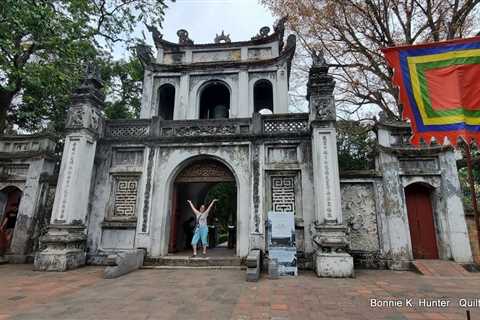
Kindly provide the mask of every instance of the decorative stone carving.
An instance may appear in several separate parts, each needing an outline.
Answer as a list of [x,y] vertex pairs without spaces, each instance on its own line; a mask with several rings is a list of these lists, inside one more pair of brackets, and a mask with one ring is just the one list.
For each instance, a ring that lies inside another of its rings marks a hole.
[[350,249],[358,251],[362,251],[375,252],[379,250],[379,243],[375,203],[373,185],[370,183],[354,183],[348,184],[341,184],[342,212],[344,216],[344,220],[350,229],[350,236],[351,240]]
[[340,225],[335,223],[329,223],[321,224],[316,220],[312,226],[311,231],[313,235],[313,242],[317,250],[323,253],[341,253],[345,252],[349,245],[348,230],[344,225]]
[[85,265],[86,255],[85,249],[86,245],[86,236],[84,232],[85,227],[81,225],[50,225],[49,228],[48,234],[40,238],[41,246],[46,248],[35,255],[34,269],[40,271],[65,271],[76,268],[80,266]]
[[264,133],[299,133],[308,131],[308,120],[275,119],[276,120],[264,120]]
[[173,130],[164,130],[167,128],[164,128],[163,133],[166,136],[182,136],[186,137],[191,136],[198,136],[221,135],[231,135],[236,134],[236,125],[230,126],[193,126],[177,127]]
[[296,176],[272,176],[271,179],[272,208],[273,211],[280,212],[295,212],[295,192]]
[[183,170],[176,178],[176,182],[186,182],[219,181],[234,181],[234,178],[229,169],[223,165],[219,163],[210,161],[200,161],[195,163],[194,163]]
[[109,126],[107,132],[107,136],[112,137],[144,137],[149,135],[150,131],[150,127],[145,125],[127,125],[123,126]]
[[188,36],[188,31],[184,29],[181,29],[177,31],[177,35],[179,38],[179,44],[182,45],[193,45],[194,43]]
[[82,108],[77,108],[75,109],[70,109],[68,115],[67,128],[79,128],[83,127],[84,123],[83,124],[84,120],[85,112]]
[[311,53],[312,61],[314,65],[324,66],[327,65],[325,59],[323,50],[318,50],[320,51],[313,50]]
[[216,34],[216,36],[214,40],[214,43],[218,44],[221,43],[231,43],[230,34],[225,35],[223,29],[220,35]]
[[309,79],[307,85],[307,98],[310,103],[310,111],[312,116],[312,120],[335,120],[336,114],[333,93],[335,82],[332,77],[328,72],[329,67],[323,55],[323,51],[314,51],[312,54],[312,66],[309,72]]
[[266,38],[268,37],[270,32],[270,28],[267,26],[263,26],[265,27],[260,28],[259,33],[255,36],[250,39],[252,40],[256,40]]
[[137,200],[138,180],[138,176],[132,175],[120,175],[115,177],[115,188],[114,209],[113,213],[114,217],[132,217],[136,216],[136,204]]
[[159,45],[161,42],[163,38],[163,36],[161,32],[154,26],[150,25],[146,25],[146,26],[148,30],[151,34],[156,47],[159,47]]
[[137,56],[140,61],[144,66],[148,65],[154,61],[154,59],[152,51],[150,46],[143,44],[137,44],[135,47],[135,51]]

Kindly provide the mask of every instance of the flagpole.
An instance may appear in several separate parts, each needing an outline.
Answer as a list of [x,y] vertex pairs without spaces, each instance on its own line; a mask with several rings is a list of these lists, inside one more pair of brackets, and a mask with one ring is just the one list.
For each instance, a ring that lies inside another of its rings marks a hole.
[[480,217],[478,209],[476,192],[475,187],[473,173],[472,159],[471,152],[470,144],[466,143],[465,144],[465,149],[467,164],[468,180],[469,180],[471,196],[472,204],[474,212],[474,217],[477,233],[477,238],[479,246],[480,248]]

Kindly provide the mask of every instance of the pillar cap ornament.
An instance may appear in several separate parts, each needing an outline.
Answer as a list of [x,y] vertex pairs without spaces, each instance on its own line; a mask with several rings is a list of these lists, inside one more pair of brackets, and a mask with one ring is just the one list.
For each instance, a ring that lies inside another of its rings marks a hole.
[[309,79],[307,85],[307,100],[309,100],[311,119],[311,121],[322,120],[335,121],[336,115],[333,93],[335,86],[334,78],[328,73],[329,67],[324,56],[323,50],[317,51],[314,50],[311,55],[312,57],[312,65],[309,72]]
[[103,109],[105,97],[101,90],[103,88],[103,84],[101,79],[99,67],[93,62],[89,62],[85,67],[85,74],[83,78],[79,87],[75,89],[72,95],[72,107],[77,105],[88,104],[98,109]]

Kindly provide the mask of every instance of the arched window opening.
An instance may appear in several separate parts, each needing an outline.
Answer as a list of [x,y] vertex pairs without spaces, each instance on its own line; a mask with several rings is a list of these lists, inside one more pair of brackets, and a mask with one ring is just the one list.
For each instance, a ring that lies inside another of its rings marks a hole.
[[159,89],[159,117],[163,120],[173,120],[174,109],[175,103],[175,87],[170,84],[164,84]]
[[200,119],[216,119],[229,118],[230,100],[230,92],[226,85],[220,82],[212,82],[203,89],[200,96]]
[[273,88],[271,82],[267,80],[260,80],[255,83],[254,88],[254,112],[260,112],[263,114],[267,114],[265,109],[270,110],[270,113],[273,113]]

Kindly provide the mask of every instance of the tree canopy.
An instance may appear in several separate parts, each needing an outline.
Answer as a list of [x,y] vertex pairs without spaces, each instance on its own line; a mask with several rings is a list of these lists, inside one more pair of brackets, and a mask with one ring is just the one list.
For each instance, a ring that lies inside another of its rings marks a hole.
[[[0,132],[4,132],[5,126],[17,125],[20,129],[35,131],[51,124],[57,130],[62,130],[70,95],[83,73],[83,67],[87,61],[97,61],[108,76],[104,78],[107,90],[125,89],[125,93],[113,95],[115,100],[125,100],[120,103],[111,102],[110,115],[119,116],[118,111],[128,103],[133,103],[129,110],[135,110],[137,101],[131,96],[139,92],[134,82],[139,80],[135,61],[113,62],[109,50],[114,42],[123,42],[127,46],[133,42],[129,35],[139,23],[161,26],[166,0],[2,0],[0,4]],[[125,70],[127,75],[122,75]]]
[[296,33],[306,51],[323,50],[326,59],[333,65],[332,72],[337,80],[337,99],[341,111],[348,115],[362,110],[364,106],[376,106],[391,118],[398,118],[401,112],[400,107],[397,103],[397,90],[391,83],[392,70],[388,67],[379,49],[402,44],[412,44],[473,36],[479,31],[480,0],[308,0],[260,0],[278,17],[288,15],[288,27]]

